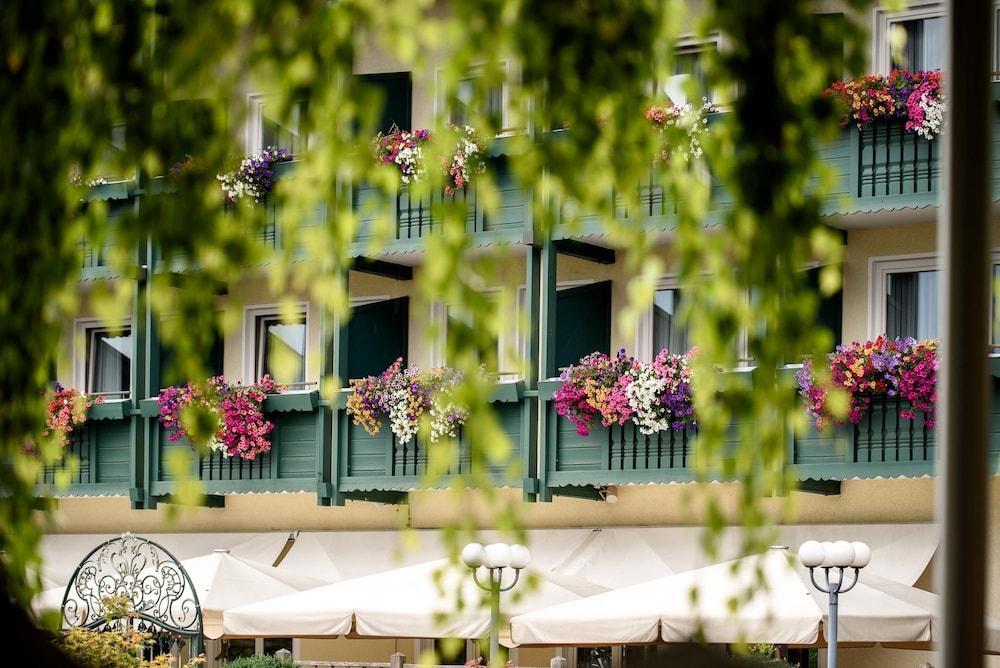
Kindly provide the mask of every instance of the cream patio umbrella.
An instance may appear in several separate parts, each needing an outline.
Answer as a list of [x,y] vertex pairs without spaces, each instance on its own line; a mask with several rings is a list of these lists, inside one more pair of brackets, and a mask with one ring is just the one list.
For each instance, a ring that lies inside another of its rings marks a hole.
[[294,593],[323,584],[323,582],[297,572],[274,568],[237,557],[222,548],[204,556],[186,559],[181,562],[190,577],[198,596],[202,611],[205,637],[214,639],[222,636],[223,613],[227,609],[270,598]]
[[[806,571],[794,563],[790,554],[784,548],[773,548],[765,553],[670,576],[585,599],[514,617],[510,622],[513,642],[531,645],[614,644],[657,642],[687,642],[699,636],[710,643],[757,642],[811,646],[819,642],[827,608],[826,596],[813,589]],[[840,598],[839,635],[841,642],[926,643],[935,640],[936,595],[863,572],[857,587]],[[1000,651],[998,634],[992,633],[990,651]]]
[[[480,604],[482,593],[473,582],[467,568],[449,567],[447,558],[432,561],[353,579],[228,610],[224,614],[224,633],[235,636],[328,637],[353,633],[361,636],[435,638],[475,638],[484,636],[489,626],[489,610]],[[571,578],[535,571],[529,567],[526,571],[538,577],[538,587],[533,589],[520,585],[513,591],[502,595],[501,609],[506,613],[526,612],[579,599],[606,590],[601,587]],[[462,601],[462,608],[457,610],[457,600]]]

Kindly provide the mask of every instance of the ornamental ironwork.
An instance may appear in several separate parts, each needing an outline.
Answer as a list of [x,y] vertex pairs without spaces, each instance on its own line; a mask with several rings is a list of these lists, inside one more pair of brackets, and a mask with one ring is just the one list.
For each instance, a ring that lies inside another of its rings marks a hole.
[[202,614],[196,590],[187,572],[178,560],[162,546],[145,538],[127,533],[103,543],[90,552],[77,567],[67,586],[62,603],[63,620],[67,626],[94,630],[110,630],[129,625],[139,630],[193,637],[200,640],[203,632]]

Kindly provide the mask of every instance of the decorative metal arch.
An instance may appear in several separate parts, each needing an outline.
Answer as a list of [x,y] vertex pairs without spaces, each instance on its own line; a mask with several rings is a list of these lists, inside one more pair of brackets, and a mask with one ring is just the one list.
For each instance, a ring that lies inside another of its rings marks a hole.
[[80,562],[67,585],[61,606],[64,623],[74,629],[109,630],[115,622],[107,620],[104,599],[114,596],[125,596],[131,601],[133,621],[139,630],[170,633],[191,638],[193,646],[200,647],[203,631],[203,616],[196,590],[185,568],[171,553],[157,543],[130,533],[126,533],[96,547]]

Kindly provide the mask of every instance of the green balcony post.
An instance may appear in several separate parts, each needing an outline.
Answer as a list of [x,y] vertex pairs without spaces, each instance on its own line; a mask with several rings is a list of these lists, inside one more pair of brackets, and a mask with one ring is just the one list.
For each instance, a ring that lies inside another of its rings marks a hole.
[[[139,403],[147,391],[149,355],[148,324],[150,319],[149,278],[150,261],[148,240],[139,243],[135,250],[136,269],[137,273],[132,308],[132,358],[130,378],[130,391],[128,399],[129,413],[129,495],[133,510],[144,507],[145,446],[147,430],[145,425],[146,419],[140,415]],[[140,200],[137,195],[134,201],[134,211],[137,218],[140,212]]]
[[[534,287],[536,293],[538,320],[537,327],[533,328],[538,334],[538,381],[554,377],[557,373],[555,356],[556,340],[556,315],[557,251],[551,238],[546,238],[538,252],[537,259],[538,278]],[[539,454],[541,464],[538,469],[539,485],[537,500],[547,502],[552,501],[552,494],[548,484],[550,449],[556,446],[551,437],[555,432],[554,425],[555,417],[549,409],[550,403],[539,398],[538,418]]]
[[[348,377],[348,320],[340,318],[331,324],[323,365],[323,380],[335,377],[338,383],[338,391],[336,396],[330,398],[331,412],[322,419],[325,425],[323,443],[316,446],[322,451],[321,469],[327,479],[323,483],[329,494],[328,498],[320,502],[324,505],[342,506],[344,502],[340,487],[340,479],[345,470],[345,456],[348,445],[348,434],[346,409],[341,399],[339,388],[343,386]],[[349,295],[349,270],[346,266],[338,269],[341,273],[343,283]],[[327,410],[320,406],[317,410]]]

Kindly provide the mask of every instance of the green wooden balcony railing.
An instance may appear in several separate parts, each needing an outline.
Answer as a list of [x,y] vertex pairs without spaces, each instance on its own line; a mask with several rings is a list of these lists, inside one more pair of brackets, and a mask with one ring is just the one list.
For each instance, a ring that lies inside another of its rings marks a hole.
[[[545,428],[540,441],[541,486],[553,494],[563,489],[634,483],[681,482],[694,480],[693,459],[698,443],[697,429],[693,427],[642,435],[631,422],[604,428],[598,424],[587,436],[581,436],[569,420],[556,415],[552,395],[561,384],[558,380],[540,383],[539,393],[543,403]],[[929,415],[918,412],[912,420],[901,415],[913,408],[900,398],[874,397],[861,423],[831,426],[821,432],[811,427],[801,436],[788,435],[788,463],[799,480],[837,481],[881,477],[913,477],[935,474],[938,451],[933,429],[928,425]],[[991,473],[1000,472],[1000,393],[994,389],[991,452]],[[723,458],[737,446],[741,437],[741,420],[737,420],[730,428],[721,449]],[[707,479],[718,480],[721,466],[710,465]]]
[[196,458],[187,438],[172,442],[158,420],[158,407],[154,398],[141,403],[150,429],[151,449],[148,470],[148,495],[154,499],[170,495],[179,476],[170,466],[169,461],[174,452],[185,451],[191,466],[189,473],[201,481],[205,494],[222,495],[229,493],[281,491],[315,491],[320,453],[318,446],[323,440],[323,423],[317,390],[308,392],[296,392],[270,396],[264,403],[265,417],[276,425],[270,434],[271,450],[251,460],[227,456],[218,451]]
[[[404,492],[425,487],[428,459],[433,448],[450,446],[443,444],[428,444],[418,436],[405,443],[400,443],[385,423],[374,437],[354,424],[343,408],[350,390],[343,390],[337,410],[337,422],[339,450],[337,469],[339,493],[349,497],[366,498],[370,495],[388,492]],[[500,384],[492,402],[503,430],[509,439],[513,450],[510,459],[512,466],[492,466],[487,469],[496,486],[533,487],[532,483],[511,474],[523,469],[522,463],[526,457],[534,457],[534,446],[529,437],[531,430],[528,422],[535,395],[524,391],[522,382]],[[449,452],[453,459],[441,479],[433,483],[443,486],[447,485],[455,475],[469,473],[471,466],[469,440],[463,431],[457,441],[457,451]]]
[[[86,423],[72,432],[65,447],[66,457],[59,462],[43,468],[38,481],[40,487],[50,493],[58,495],[127,495],[130,485],[130,472],[134,456],[132,424],[128,401],[110,401],[102,404],[96,404],[89,409]],[[62,470],[70,470],[69,488],[56,487]],[[69,459],[77,461],[75,470],[68,468]]]

